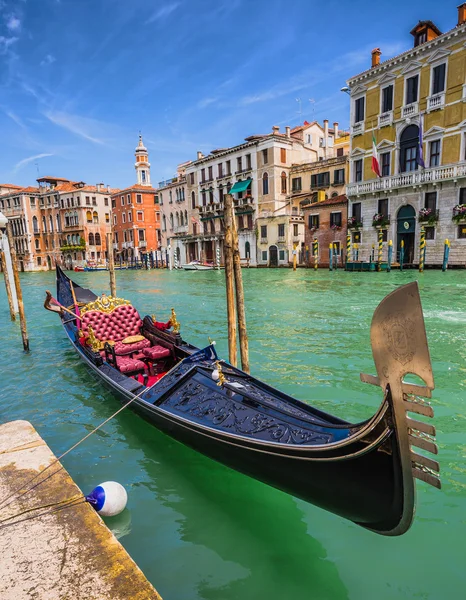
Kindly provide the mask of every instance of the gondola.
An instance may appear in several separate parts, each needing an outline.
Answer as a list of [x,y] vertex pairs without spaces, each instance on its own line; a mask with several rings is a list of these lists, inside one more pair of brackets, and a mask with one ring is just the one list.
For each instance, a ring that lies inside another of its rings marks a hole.
[[[381,387],[382,403],[372,418],[355,425],[295,399],[219,359],[213,344],[200,349],[182,340],[175,312],[166,324],[147,315],[141,320],[136,310],[128,301],[104,295],[100,297],[73,282],[57,266],[57,299],[48,292],[44,306],[59,314],[67,336],[80,357],[123,403],[131,401],[130,408],[175,439],[225,465],[347,519],[378,534],[397,536],[407,531],[413,520],[415,505],[415,478],[440,489],[439,464],[427,454],[437,454],[434,426],[407,413],[433,418],[432,406],[424,398],[430,398],[434,383],[417,282],[401,286],[385,298],[376,309],[371,326],[371,344],[377,375],[361,375],[361,381]],[[414,374],[422,380],[421,385],[405,381],[406,374]]]

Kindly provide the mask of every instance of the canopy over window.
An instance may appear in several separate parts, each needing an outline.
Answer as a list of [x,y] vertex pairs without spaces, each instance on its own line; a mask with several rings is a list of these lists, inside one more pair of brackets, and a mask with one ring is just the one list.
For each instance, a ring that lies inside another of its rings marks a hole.
[[247,190],[247,189],[250,185],[252,181],[253,180],[249,179],[248,180],[236,182],[230,190],[229,192],[230,194],[243,192]]

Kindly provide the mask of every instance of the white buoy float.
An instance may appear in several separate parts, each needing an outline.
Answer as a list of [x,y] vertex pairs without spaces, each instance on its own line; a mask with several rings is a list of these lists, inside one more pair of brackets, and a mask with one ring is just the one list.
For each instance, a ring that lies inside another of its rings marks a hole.
[[111,481],[102,483],[95,488],[85,499],[91,504],[99,515],[107,517],[115,516],[119,514],[125,509],[127,502],[127,493],[124,487],[117,482]]

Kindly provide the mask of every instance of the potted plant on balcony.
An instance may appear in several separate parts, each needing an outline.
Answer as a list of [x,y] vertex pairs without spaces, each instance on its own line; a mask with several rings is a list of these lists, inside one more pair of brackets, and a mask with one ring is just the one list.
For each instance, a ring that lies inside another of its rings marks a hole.
[[419,210],[418,218],[418,222],[424,224],[431,226],[435,225],[438,220],[438,216],[437,211],[431,208],[423,208]]
[[459,223],[465,220],[466,220],[466,205],[461,204],[457,204],[453,209],[453,214],[452,219],[455,223]]
[[359,229],[361,226],[362,228],[362,220],[358,220],[358,218],[354,216],[349,218],[347,223],[348,229]]
[[334,231],[337,231],[341,229],[341,226],[336,224],[332,224],[330,228]]
[[389,217],[386,215],[380,213],[376,213],[373,218],[372,226],[377,228],[382,227],[389,225],[390,221]]

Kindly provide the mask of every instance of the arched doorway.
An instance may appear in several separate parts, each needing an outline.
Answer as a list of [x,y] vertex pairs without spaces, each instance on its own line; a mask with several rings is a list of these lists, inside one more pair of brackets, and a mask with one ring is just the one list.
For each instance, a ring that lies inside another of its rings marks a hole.
[[47,265],[49,270],[51,270],[52,266],[51,259],[49,255],[47,255]]
[[177,247],[175,251],[178,265],[181,267],[181,254],[180,247]]
[[277,246],[273,245],[269,247],[269,266],[272,267],[278,267],[278,250]]
[[400,173],[416,171],[418,168],[418,162],[419,158],[418,154],[419,150],[419,127],[416,125],[410,125],[404,129],[400,137]]
[[415,209],[410,205],[405,205],[400,208],[397,215],[397,251],[400,252],[402,239],[404,242],[404,264],[414,264],[415,235],[416,217]]
[[246,259],[250,259],[250,243],[251,242],[247,241],[245,243],[245,257]]

